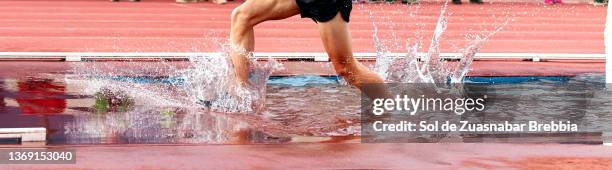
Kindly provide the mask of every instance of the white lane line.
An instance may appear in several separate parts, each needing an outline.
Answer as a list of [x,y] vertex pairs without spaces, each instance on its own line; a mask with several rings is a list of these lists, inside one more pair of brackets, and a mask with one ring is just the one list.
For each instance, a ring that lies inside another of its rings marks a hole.
[[[201,56],[210,57],[221,56],[223,53],[215,52],[0,52],[0,59],[13,59],[17,60],[22,59],[48,59],[55,58],[66,59],[70,61],[80,61],[80,59],[131,59],[154,58],[181,59],[187,59],[191,57]],[[544,60],[548,59],[585,60],[602,60],[607,58],[605,54],[566,53],[477,53],[474,59],[523,59]],[[291,53],[285,52],[255,52],[254,57],[261,59],[269,58],[292,59],[314,59],[317,61],[329,61],[326,53],[320,52],[295,52]],[[446,59],[458,59],[462,58],[462,53],[441,53],[439,57]],[[354,57],[362,59],[376,59],[376,53],[354,53]],[[387,56],[397,57],[406,55],[406,53],[388,53]],[[419,53],[418,56],[422,57],[426,56],[426,53]]]

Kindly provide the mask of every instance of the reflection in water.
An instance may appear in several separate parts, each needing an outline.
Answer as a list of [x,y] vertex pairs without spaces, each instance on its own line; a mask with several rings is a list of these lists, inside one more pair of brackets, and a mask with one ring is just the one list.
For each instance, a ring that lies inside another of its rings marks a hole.
[[66,100],[60,95],[64,95],[66,90],[65,85],[54,81],[51,79],[42,79],[28,78],[27,80],[18,80],[18,88],[20,95],[16,96],[15,99],[19,105],[22,114],[58,114],[63,113],[66,108]]
[[346,86],[338,85],[334,83],[325,85],[311,85],[296,87],[281,85],[270,85],[268,92],[265,116],[269,119],[268,122],[274,122],[288,126],[284,131],[294,134],[304,135],[327,136],[336,136],[359,135],[360,101],[359,92],[357,89]]
[[[310,76],[296,86],[291,83],[300,82],[300,77],[293,77],[285,79],[275,79],[266,88],[266,107],[262,112],[254,113],[214,112],[195,105],[177,105],[171,101],[179,101],[187,95],[182,95],[181,87],[165,81],[138,84],[114,79],[105,80],[102,84],[109,85],[114,88],[100,88],[97,92],[87,93],[77,81],[70,81],[66,83],[67,94],[59,95],[64,86],[56,81],[46,81],[28,84],[40,84],[50,89],[26,88],[15,97],[55,100],[71,98],[70,96],[88,96],[87,100],[67,100],[70,107],[58,115],[45,115],[47,126],[50,130],[50,144],[144,143],[210,143],[215,144],[276,143],[295,142],[296,137],[326,137],[317,139],[338,142],[351,136],[360,136],[360,99],[358,91],[354,88],[331,81]],[[612,121],[612,115],[608,114],[612,107],[611,98],[600,91],[592,91],[587,94],[575,94],[576,88],[593,85],[603,82],[602,75],[587,75],[572,78],[564,82],[530,82],[519,84],[499,84],[486,86],[489,90],[511,98],[525,98],[519,101],[506,101],[502,100],[489,103],[487,111],[481,114],[465,115],[461,119],[477,121],[498,120],[569,120],[591,127],[585,131],[604,129],[612,130],[608,122]],[[557,94],[567,94],[565,98],[553,98]],[[30,91],[43,91],[48,95],[42,95]],[[572,137],[559,137],[559,141],[568,140]],[[311,141],[315,138],[301,139]],[[579,108],[589,107],[586,111]],[[571,100],[585,98],[589,100]],[[31,114],[23,115],[34,118]],[[160,95],[152,92],[158,92],[165,95]]]
[[4,101],[6,93],[4,90],[4,81],[0,80],[0,113],[5,113],[6,109],[5,110],[6,106],[6,102]]
[[195,110],[190,110],[182,108],[158,108],[152,107],[148,108],[140,107],[133,110],[125,112],[111,112],[99,115],[75,115],[74,122],[69,122],[66,126],[66,136],[68,144],[97,143],[233,143],[244,137],[238,136],[240,131],[247,127],[245,123],[222,116],[210,114],[194,114]]
[[115,92],[115,91],[109,89],[103,88],[98,92],[94,94],[95,103],[93,107],[97,113],[120,112],[124,112],[128,111],[132,109],[134,104],[134,100],[124,92],[120,90]]
[[38,127],[44,127],[48,129],[48,138],[63,138],[63,122],[70,121],[71,116],[64,114],[67,110],[67,101],[71,96],[66,95],[66,85],[60,81],[52,78],[38,78],[31,77],[23,79],[0,80],[0,128]]
[[[260,113],[247,114],[243,113],[217,112],[202,108],[196,105],[191,107],[185,105],[179,106],[174,105],[152,104],[150,102],[140,103],[142,95],[133,96],[121,90],[102,89],[94,95],[95,103],[91,104],[93,115],[89,112],[74,114],[74,121],[66,123],[65,127],[66,143],[74,144],[89,143],[276,143],[289,142],[291,136],[297,135],[308,136],[337,136],[358,135],[359,131],[358,121],[359,115],[359,98],[354,97],[356,90],[345,86],[334,85],[302,86],[298,87],[286,86],[268,86],[267,91],[266,110]],[[140,85],[144,89],[149,89],[153,86],[175,92],[177,87],[160,84]],[[346,105],[337,105],[341,101]]]

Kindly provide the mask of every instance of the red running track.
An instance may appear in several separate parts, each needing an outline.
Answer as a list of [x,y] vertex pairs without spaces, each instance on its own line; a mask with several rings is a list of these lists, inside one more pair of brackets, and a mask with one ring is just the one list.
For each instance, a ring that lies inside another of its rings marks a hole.
[[[240,3],[221,5],[209,3],[177,4],[170,0],[145,0],[139,3],[124,2],[114,3],[103,0],[92,1],[80,0],[63,1],[11,0],[0,1],[0,51],[25,52],[175,52],[219,51],[218,41],[223,41],[227,38],[231,10]],[[448,13],[452,14],[449,19],[447,30],[442,38],[442,52],[459,52],[465,45],[467,35],[482,35],[507,21],[509,22],[483,46],[481,52],[593,53],[604,53],[603,33],[606,13],[606,8],[585,4],[557,5],[553,6],[533,3],[494,3],[479,5],[449,5]],[[441,3],[424,3],[420,5],[383,4],[371,5],[356,4],[354,8],[350,25],[355,52],[374,52],[375,48],[372,37],[373,23],[377,23],[381,37],[386,44],[400,43],[401,48],[391,48],[399,52],[405,52],[404,45],[408,39],[414,42],[415,38],[414,33],[418,30],[422,30],[423,42],[427,47],[440,12]],[[285,20],[266,22],[256,27],[256,51],[265,52],[323,52],[315,22],[295,16]],[[397,36],[398,41],[392,41],[393,34]],[[375,16],[370,18],[369,11]]]
[[[5,0],[0,3],[0,51],[9,52],[211,52],[220,51],[220,44],[227,38],[231,10],[239,4],[238,2],[222,5],[207,3],[177,4],[170,0],[145,0],[139,3],[125,2],[114,3],[103,0],[92,1],[80,0],[63,1],[19,0]],[[460,52],[467,42],[470,36],[487,34],[497,27],[507,23],[482,46],[481,52],[504,53],[604,53],[603,33],[606,13],[606,8],[586,4],[558,5],[546,5],[534,3],[493,3],[480,5],[449,5],[448,27],[442,38],[441,52]],[[350,24],[353,40],[354,52],[374,52],[373,29],[376,23],[382,43],[395,52],[406,52],[405,42],[422,42],[425,47],[419,51],[424,53],[430,42],[442,5],[441,3],[423,3],[419,5],[383,4],[355,4]],[[256,52],[324,52],[314,21],[295,16],[285,20],[271,21],[256,26]],[[600,60],[596,61],[533,62],[505,61],[475,62],[469,75],[480,76],[574,75],[584,73],[604,73],[604,63]],[[298,74],[334,74],[328,65],[300,63],[279,74],[287,75]],[[422,38],[414,35],[419,31]]]
[[206,168],[221,169],[431,169],[435,170],[458,169],[589,169],[593,170],[608,169],[612,166],[612,148],[604,146],[593,145],[543,144],[539,145],[527,144],[512,144],[450,143],[434,144],[420,143],[416,144],[386,143],[372,143],[368,144],[348,143],[317,143],[313,144],[264,145],[203,145],[189,146],[163,145],[159,146],[151,145],[110,145],[59,147],[53,148],[76,150],[76,164],[34,165],[3,165],[8,169],[91,169],[202,169]]

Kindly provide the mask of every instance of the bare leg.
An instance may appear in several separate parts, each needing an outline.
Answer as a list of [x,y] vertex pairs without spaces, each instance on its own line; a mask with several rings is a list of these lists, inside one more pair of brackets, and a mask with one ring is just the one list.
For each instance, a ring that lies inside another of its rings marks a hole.
[[258,24],[265,21],[283,19],[299,14],[299,9],[295,0],[248,0],[233,10],[231,18],[230,42],[233,47],[230,52],[230,57],[234,66],[237,78],[240,84],[244,85],[247,81],[249,76],[249,65],[248,56],[254,49],[254,32],[253,27]]
[[[376,74],[360,63],[353,57],[351,39],[350,33],[348,29],[348,25],[342,18],[340,14],[337,14],[332,20],[325,22],[319,22],[318,26],[320,34],[324,47],[328,54],[332,62],[337,73],[345,79],[349,83],[357,87],[369,97],[373,98],[388,97],[386,89],[382,84],[384,80]],[[368,86],[367,89],[363,86],[365,84],[377,84],[381,86]]]

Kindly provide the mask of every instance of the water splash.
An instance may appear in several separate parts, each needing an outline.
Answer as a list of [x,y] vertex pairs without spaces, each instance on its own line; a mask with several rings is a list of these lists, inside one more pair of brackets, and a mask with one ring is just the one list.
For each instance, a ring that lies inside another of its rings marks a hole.
[[[237,82],[233,67],[228,56],[229,45],[223,45],[221,52],[213,56],[196,56],[190,57],[187,66],[177,66],[170,63],[153,64],[140,62],[128,62],[114,63],[94,62],[72,63],[71,75],[66,76],[66,82],[79,86],[87,94],[94,94],[104,89],[120,91],[134,98],[141,105],[146,105],[170,107],[197,108],[220,112],[237,112],[244,113],[257,111],[264,107],[266,82],[273,70],[282,69],[282,65],[272,59],[268,59],[268,62],[256,62],[255,59],[250,59],[252,70],[247,87],[240,86]],[[165,78],[170,77],[173,81],[162,84],[156,83],[134,83],[132,78],[140,76],[149,77],[161,76]],[[208,107],[196,103],[206,100]]]
[[[377,57],[377,62],[374,69],[386,82],[399,83],[462,83],[465,76],[469,70],[469,67],[480,48],[490,37],[501,30],[513,18],[508,18],[487,34],[481,35],[472,35],[466,47],[460,50],[459,62],[448,61],[440,56],[440,44],[443,34],[447,28],[447,24],[450,14],[447,13],[448,1],[446,1],[442,7],[426,54],[418,53],[422,50],[423,30],[422,25],[417,24],[417,29],[414,34],[415,42],[407,41],[405,50],[408,52],[403,56],[399,56],[390,50],[397,47],[399,42],[395,33],[391,34],[395,42],[392,43],[390,48],[380,41],[377,22],[374,14],[370,11],[370,17],[373,21],[373,36]],[[412,11],[409,16],[415,16]]]
[[[109,143],[104,141],[96,141],[103,139],[119,139],[128,140],[127,143],[226,143],[237,133],[245,129],[252,128],[253,125],[245,123],[242,119],[235,119],[214,113],[230,113],[234,114],[259,113],[264,109],[267,81],[272,71],[283,68],[281,64],[271,59],[266,62],[258,62],[250,58],[251,72],[248,85],[244,87],[237,83],[234,69],[228,56],[230,50],[228,45],[223,45],[220,53],[213,56],[194,56],[189,58],[189,62],[83,62],[71,63],[72,68],[65,78],[65,82],[80,94],[87,96],[94,96],[95,101],[93,114],[80,114],[74,115],[74,121],[65,125],[68,143],[88,143],[88,139],[92,143]],[[157,79],[163,79],[163,83],[149,83]],[[203,101],[207,104],[199,103]]]

